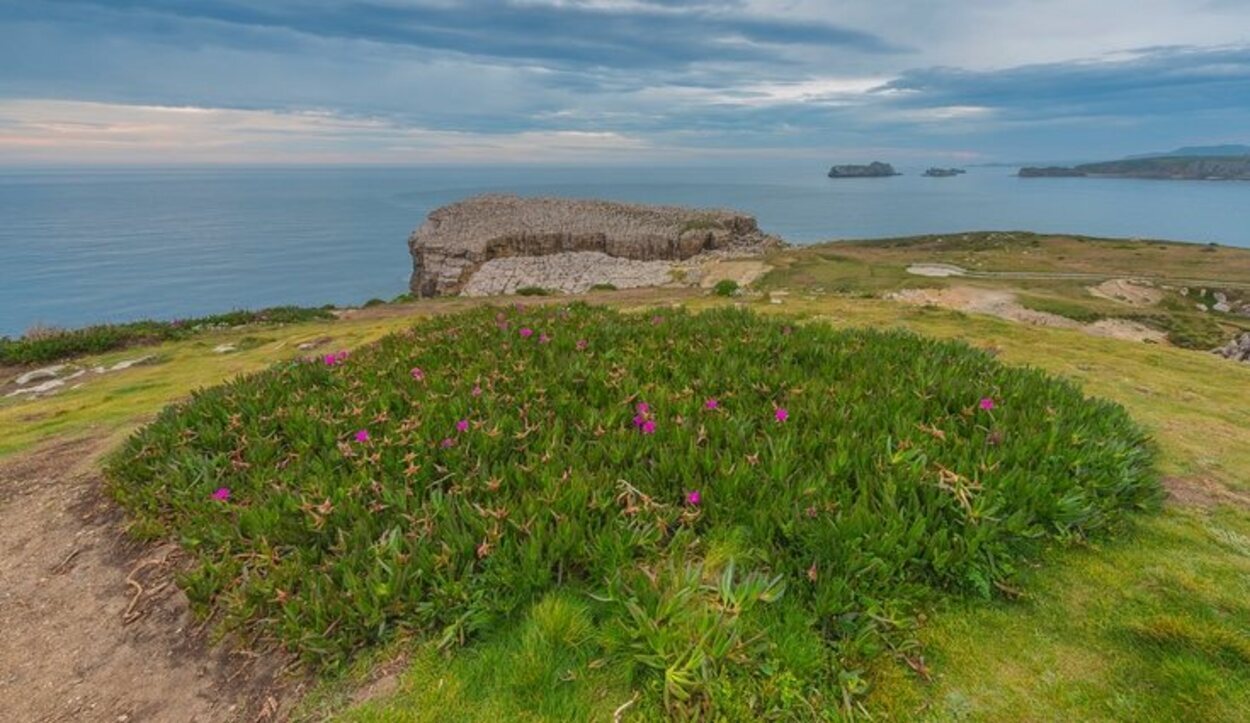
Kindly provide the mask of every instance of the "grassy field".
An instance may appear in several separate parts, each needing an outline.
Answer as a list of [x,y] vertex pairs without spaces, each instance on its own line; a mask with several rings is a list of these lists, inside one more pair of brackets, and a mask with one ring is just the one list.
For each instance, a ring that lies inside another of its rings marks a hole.
[[[1075,381],[1089,394],[1116,401],[1156,438],[1161,469],[1174,496],[1160,513],[1138,515],[1113,538],[1052,549],[1010,584],[1014,594],[987,601],[959,596],[934,602],[909,637],[919,643],[873,659],[862,672],[859,706],[881,720],[1244,720],[1250,717],[1250,647],[1250,479],[1249,368],[1189,350],[1100,338],[1073,330],[1030,327],[986,316],[895,303],[858,295],[908,286],[936,287],[952,280],[911,278],[902,268],[914,260],[944,260],[969,267],[969,258],[897,256],[889,262],[854,258],[858,251],[819,249],[785,259],[765,286],[793,291],[783,304],[747,300],[759,313],[783,315],[796,324],[908,329],[935,338],[957,339],[990,351],[1007,364],[1026,364]],[[517,623],[451,654],[419,639],[393,641],[323,682],[297,713],[312,720],[332,713],[348,720],[474,720],[499,718],[523,709],[532,720],[609,719],[618,708],[626,720],[644,711],[632,678],[618,667],[600,664],[592,648],[580,645],[598,624],[586,599],[554,596],[519,614]],[[114,433],[149,421],[162,406],[200,388],[295,357],[300,342],[331,336],[322,350],[350,349],[412,324],[412,317],[463,308],[463,302],[427,302],[347,319],[263,330],[221,331],[156,347],[159,363],[96,379],[84,387],[42,400],[0,402],[0,454],[14,454],[55,436]],[[632,308],[677,301],[695,310],[734,303],[732,299],[659,293],[602,295],[594,300]],[[1116,309],[1078,296],[1082,284],[1014,283],[1021,294]],[[1196,247],[1164,270],[1189,275],[1218,273],[1202,256],[1226,253]],[[214,346],[255,338],[234,354],[213,354]],[[1221,278],[1234,282],[1248,278],[1228,260]],[[780,684],[777,696],[801,694],[803,686]],[[87,361],[111,361],[136,356],[133,350]],[[1114,252],[1173,254],[1130,246]],[[1024,268],[1019,260],[1003,261],[1003,269]]]

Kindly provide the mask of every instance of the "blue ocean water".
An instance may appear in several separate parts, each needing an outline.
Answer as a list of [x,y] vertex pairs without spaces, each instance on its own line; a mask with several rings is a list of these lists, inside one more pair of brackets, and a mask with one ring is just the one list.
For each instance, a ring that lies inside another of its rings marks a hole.
[[1250,183],[1076,179],[1017,179],[1010,168],[972,168],[966,176],[942,179],[923,178],[918,169],[902,168],[906,175],[883,179],[827,179],[824,163],[752,168],[280,168],[226,169],[0,170],[0,335],[16,335],[35,323],[65,326],[143,318],[167,318],[284,304],[349,304],[405,292],[410,265],[405,239],[432,208],[486,191],[736,208],[754,214],[763,228],[794,243],[965,230],[1026,230],[1208,242],[1250,247]]

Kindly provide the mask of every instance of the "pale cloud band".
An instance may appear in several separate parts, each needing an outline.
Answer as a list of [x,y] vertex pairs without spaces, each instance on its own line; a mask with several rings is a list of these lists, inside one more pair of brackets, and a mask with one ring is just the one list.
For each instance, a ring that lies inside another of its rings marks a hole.
[[982,159],[1105,157],[1196,143],[1247,142],[1244,119],[1250,108],[1250,4],[1223,0],[965,0],[958,2],[847,0],[444,0],[68,0],[36,3],[0,0],[0,163],[442,163],[517,162],[598,163],[832,156],[853,160],[881,150],[895,159]]

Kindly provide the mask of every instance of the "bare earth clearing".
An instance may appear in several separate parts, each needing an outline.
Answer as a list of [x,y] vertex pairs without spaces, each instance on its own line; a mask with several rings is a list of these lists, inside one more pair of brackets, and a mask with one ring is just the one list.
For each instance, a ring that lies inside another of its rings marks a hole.
[[938,306],[967,312],[987,314],[1014,321],[1033,325],[1077,329],[1093,335],[1132,341],[1162,342],[1166,337],[1164,333],[1136,322],[1120,319],[1105,319],[1087,325],[1059,315],[1026,308],[1018,303],[1014,292],[965,286],[958,286],[944,289],[907,289],[890,294],[888,298],[912,304]]
[[97,461],[115,439],[83,438],[57,441],[0,462],[0,548],[7,552],[0,560],[0,705],[7,721],[146,721],[195,722],[275,719],[284,693],[273,685],[280,657],[251,658],[211,649],[192,619],[186,598],[171,579],[179,557],[175,545],[146,548],[125,541],[119,508],[101,495]]

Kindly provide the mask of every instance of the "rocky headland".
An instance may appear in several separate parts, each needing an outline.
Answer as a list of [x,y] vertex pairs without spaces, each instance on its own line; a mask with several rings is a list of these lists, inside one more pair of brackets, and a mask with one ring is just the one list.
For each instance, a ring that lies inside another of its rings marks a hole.
[[1244,156],[1167,156],[1129,159],[1077,165],[1072,167],[1053,166],[1045,167],[1024,167],[1019,170],[1018,175],[1023,178],[1072,177],[1130,178],[1168,180],[1250,180],[1250,155]]
[[887,177],[901,175],[893,168],[891,164],[875,161],[865,165],[833,165],[827,175],[831,178],[864,178]]
[[719,256],[752,256],[782,245],[781,239],[761,232],[753,216],[729,210],[639,205],[597,200],[553,198],[527,198],[511,195],[481,195],[436,209],[408,240],[413,262],[410,290],[417,296],[506,294],[527,287],[576,293],[600,284],[626,288],[661,285],[678,277],[694,282],[689,273],[700,261]]

